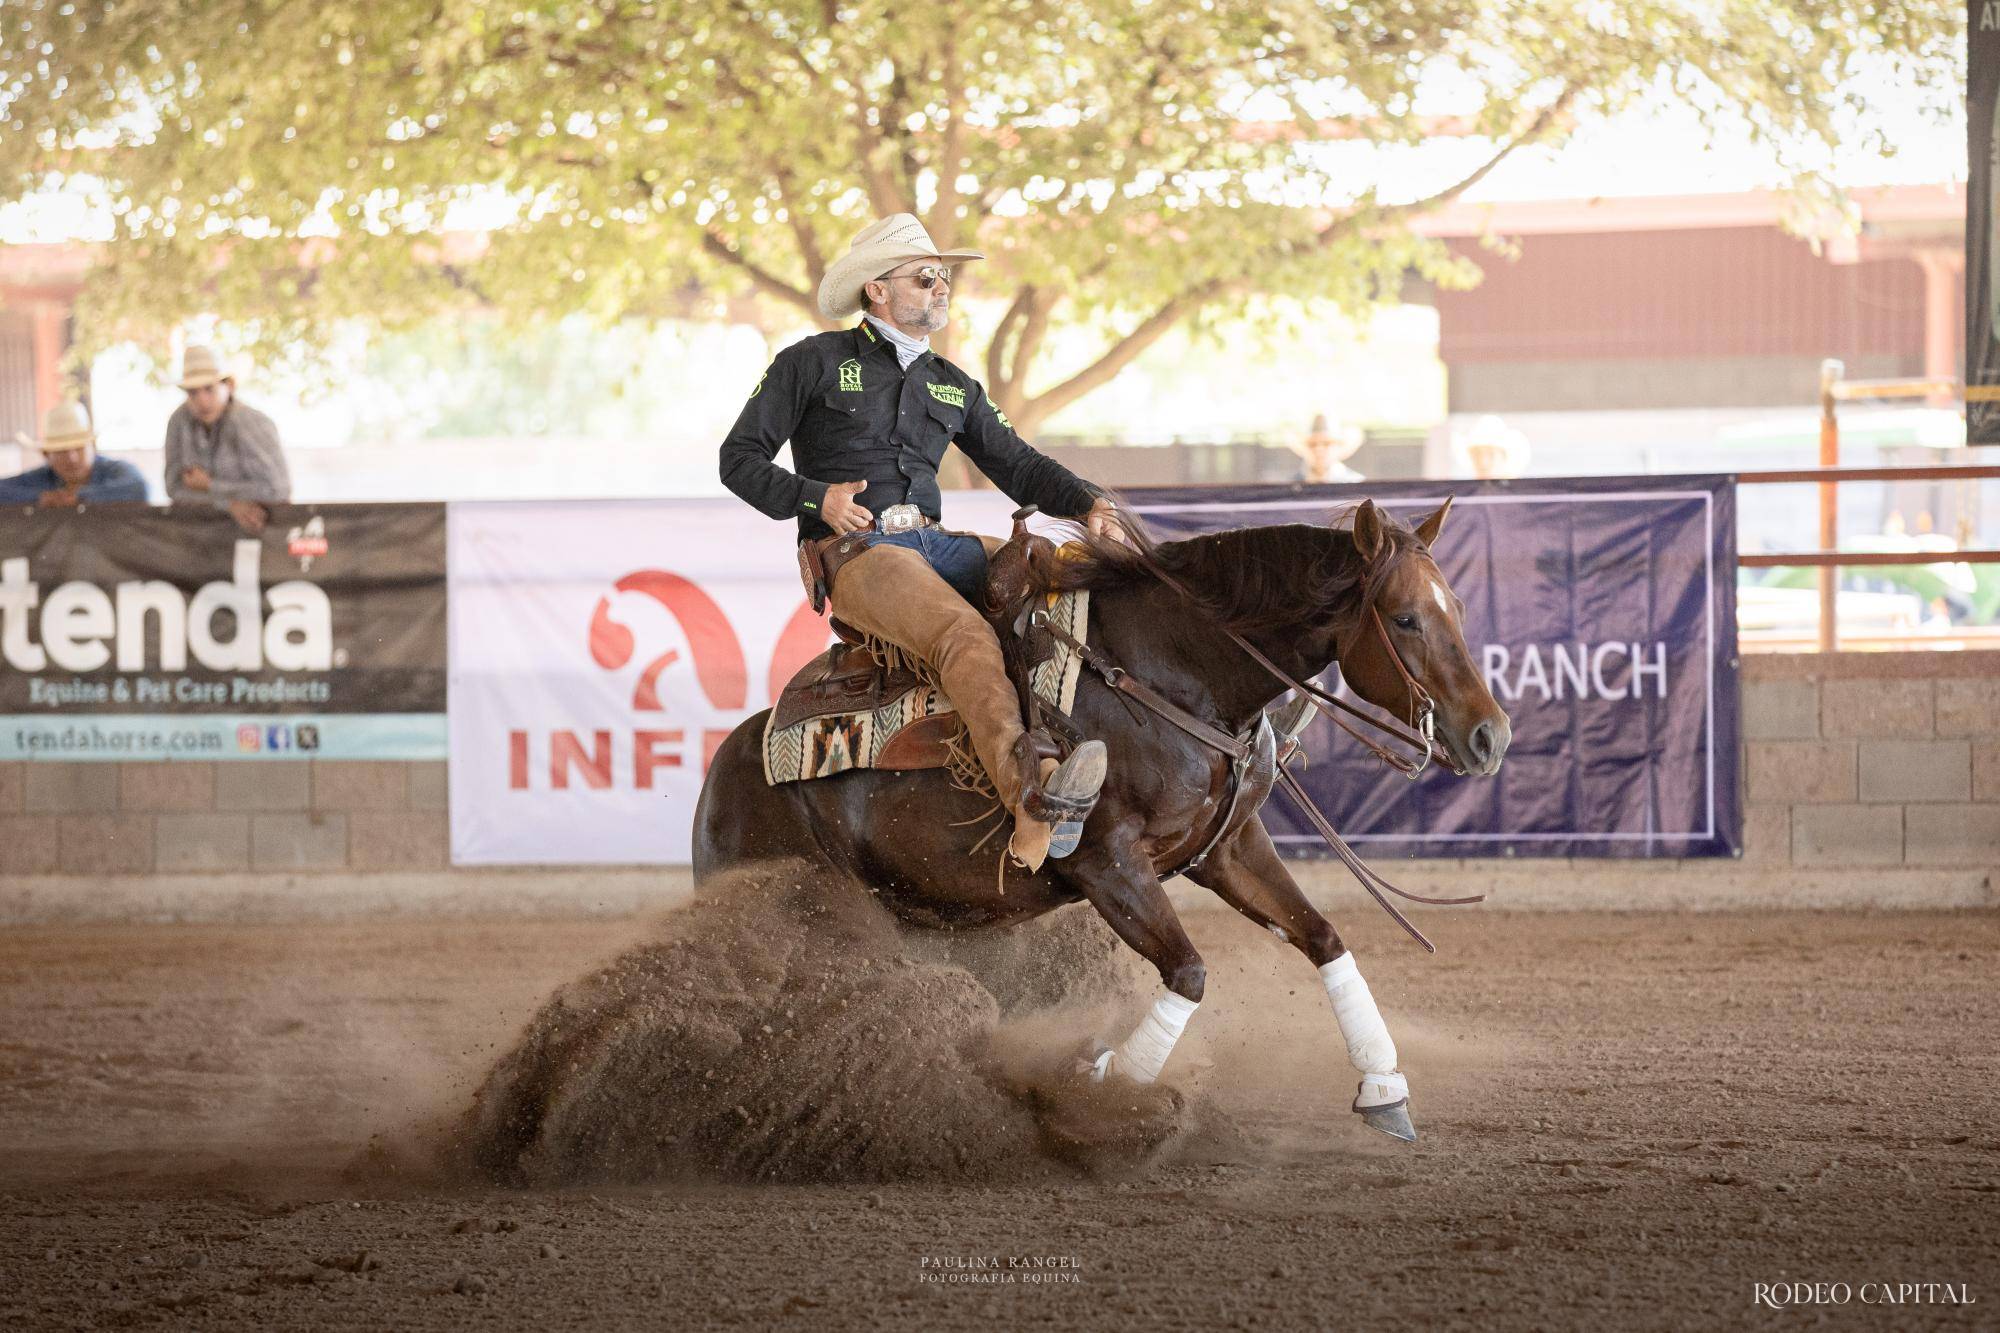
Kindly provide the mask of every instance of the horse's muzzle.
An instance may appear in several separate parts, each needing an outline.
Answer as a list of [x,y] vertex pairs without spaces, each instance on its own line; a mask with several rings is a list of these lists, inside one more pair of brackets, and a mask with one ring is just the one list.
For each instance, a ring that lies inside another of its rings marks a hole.
[[1511,740],[1511,726],[1504,717],[1499,719],[1488,719],[1477,724],[1467,736],[1466,746],[1467,756],[1472,762],[1473,769],[1482,775],[1490,776],[1498,770]]

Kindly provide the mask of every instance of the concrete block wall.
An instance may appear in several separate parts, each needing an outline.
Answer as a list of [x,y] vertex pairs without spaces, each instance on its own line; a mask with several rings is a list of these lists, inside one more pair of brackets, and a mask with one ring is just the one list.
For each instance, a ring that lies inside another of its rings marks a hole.
[[[1482,891],[1495,906],[1686,909],[1789,906],[1964,907],[2000,905],[2000,652],[1746,656],[1741,665],[1745,818],[1743,857],[1700,861],[1569,859],[1383,861],[1380,868],[1405,889],[1447,897]],[[148,764],[0,762],[0,922],[153,919],[284,919],[414,913],[622,914],[683,900],[690,889],[685,867],[451,868],[449,862],[446,764],[298,761]],[[1369,909],[1337,862],[1296,862],[1293,870],[1311,895],[1337,916]],[[1173,899],[1188,909],[1215,907],[1213,895],[1176,881]]]
[[[1552,866],[1547,860],[1394,861],[1379,867],[1401,887],[1442,897],[1484,892],[1495,905],[1527,907],[1710,909],[1789,906],[1896,907],[2000,907],[2000,651],[1746,655],[1741,664],[1745,845],[1741,859],[1634,861],[1577,857]],[[1294,871],[1316,899],[1354,912],[1354,887],[1337,864],[1298,863]]]
[[1788,823],[1787,862],[1793,866],[2000,867],[2000,653],[1851,655],[1752,657],[1745,662],[1744,707],[1748,810]]
[[303,761],[118,763],[25,762],[0,764],[0,876],[211,875],[232,872],[444,871],[449,865],[445,763]]

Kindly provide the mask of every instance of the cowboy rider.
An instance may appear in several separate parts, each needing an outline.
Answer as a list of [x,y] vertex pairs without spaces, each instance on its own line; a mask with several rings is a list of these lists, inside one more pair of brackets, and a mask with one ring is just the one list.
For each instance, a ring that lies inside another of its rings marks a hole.
[[[1008,498],[1053,516],[1081,518],[1095,534],[1116,535],[1115,509],[1104,495],[1022,440],[976,379],[929,349],[929,336],[948,323],[952,266],[984,257],[975,251],[939,253],[918,218],[904,213],[872,223],[829,268],[818,289],[818,311],[831,321],[862,313],[859,325],[807,337],[777,354],[719,450],[721,480],[732,492],[774,520],[796,518],[808,570],[823,566],[834,615],[854,629],[913,654],[930,668],[966,726],[974,750],[1015,822],[1009,851],[1030,870],[1074,850],[1082,829],[1075,812],[1093,802],[1106,772],[1103,743],[1087,740],[1060,765],[1037,754],[1027,735],[997,637],[976,609],[996,539],[943,530],[937,469],[948,445],[955,443]],[[789,438],[796,474],[770,461]]]

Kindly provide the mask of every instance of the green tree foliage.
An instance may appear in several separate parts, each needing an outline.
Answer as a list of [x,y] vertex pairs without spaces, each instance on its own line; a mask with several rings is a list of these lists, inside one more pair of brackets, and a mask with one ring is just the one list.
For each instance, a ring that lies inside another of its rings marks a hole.
[[[1106,381],[1169,328],[1272,292],[1363,305],[1391,294],[1407,271],[1457,283],[1474,275],[1407,228],[1519,149],[1646,98],[1677,97],[1768,139],[1775,150],[1832,143],[1861,68],[1899,70],[1899,96],[1940,96],[1952,85],[1963,10],[1934,0],[955,0],[511,0],[7,0],[0,17],[0,190],[81,189],[104,200],[117,223],[84,311],[86,337],[99,342],[204,307],[285,345],[357,316],[392,327],[474,300],[507,314],[654,315],[738,285],[809,315],[823,266],[872,215],[916,211],[942,246],[978,246],[994,258],[966,275],[1005,306],[983,364],[996,399],[1026,428]],[[1455,177],[1410,190],[1407,149],[1441,127],[1419,113],[1421,88],[1462,91],[1472,109],[1448,128],[1470,149]],[[1071,321],[1102,331],[1103,355],[1055,383],[1031,374],[1051,326]],[[438,235],[473,200],[511,205],[479,248]]]

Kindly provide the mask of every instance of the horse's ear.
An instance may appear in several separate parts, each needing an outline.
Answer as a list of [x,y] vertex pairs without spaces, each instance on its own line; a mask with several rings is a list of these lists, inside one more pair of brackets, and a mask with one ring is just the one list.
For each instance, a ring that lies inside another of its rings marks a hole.
[[1415,530],[1416,535],[1426,548],[1432,548],[1454,501],[1448,496],[1440,507],[1417,524]]
[[1372,564],[1384,551],[1386,544],[1382,513],[1371,499],[1363,501],[1355,511],[1352,532],[1357,553],[1366,562]]

